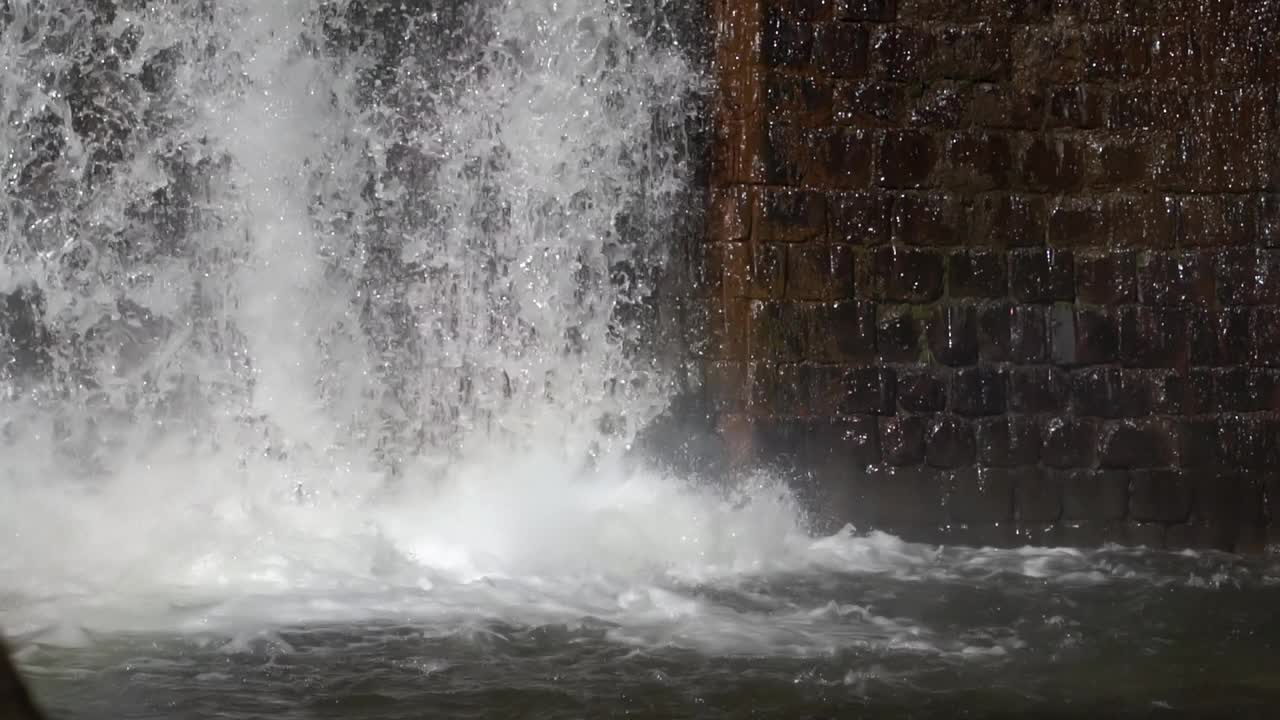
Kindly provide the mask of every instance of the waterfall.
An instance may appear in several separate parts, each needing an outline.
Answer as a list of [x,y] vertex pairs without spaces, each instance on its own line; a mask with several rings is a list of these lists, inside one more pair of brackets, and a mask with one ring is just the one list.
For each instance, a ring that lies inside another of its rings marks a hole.
[[[347,545],[328,571],[370,572],[371,547],[449,507],[445,498],[547,498],[619,461],[643,426],[664,410],[672,382],[654,345],[655,298],[680,215],[696,205],[691,127],[697,124],[703,80],[664,0],[634,7],[617,0],[503,0],[402,3],[349,0],[126,1],[12,0],[0,6],[0,135],[4,180],[0,196],[0,344],[5,502],[0,517],[17,542],[0,567],[27,594],[136,585],[232,583],[223,560],[254,556],[240,581],[261,580],[286,542]],[[371,517],[373,507],[416,508],[395,521]],[[548,522],[570,508],[545,507]]]

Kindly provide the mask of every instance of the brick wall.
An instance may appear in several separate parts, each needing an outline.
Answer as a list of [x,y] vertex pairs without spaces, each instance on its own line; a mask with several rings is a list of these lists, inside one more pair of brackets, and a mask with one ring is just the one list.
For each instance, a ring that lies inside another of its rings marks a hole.
[[686,317],[703,380],[700,397],[739,466],[768,465],[793,473],[827,521],[892,530],[914,539],[1002,544],[1115,542],[1257,550],[1280,537],[1280,79],[1273,59],[1280,44],[1280,1],[1239,0],[711,0],[717,81],[708,232],[691,254],[698,300]]

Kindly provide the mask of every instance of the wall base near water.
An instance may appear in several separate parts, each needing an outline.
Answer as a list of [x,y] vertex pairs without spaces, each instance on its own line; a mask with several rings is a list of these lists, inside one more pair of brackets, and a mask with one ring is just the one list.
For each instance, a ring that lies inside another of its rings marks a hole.
[[827,522],[893,531],[910,539],[1002,545],[1119,543],[1257,551],[1280,541],[1280,86],[1273,59],[1280,42],[1280,1],[1236,0],[712,0],[716,81],[709,231],[690,252],[696,299],[683,309],[687,340],[701,372],[696,395],[739,468],[770,466],[792,474]]

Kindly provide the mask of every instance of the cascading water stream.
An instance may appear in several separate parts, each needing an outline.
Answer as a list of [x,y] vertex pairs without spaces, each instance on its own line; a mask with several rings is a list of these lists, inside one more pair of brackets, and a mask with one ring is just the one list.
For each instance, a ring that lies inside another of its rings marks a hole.
[[14,547],[0,566],[15,601],[5,624],[19,633],[62,622],[92,626],[87,606],[114,612],[130,602],[397,587],[420,588],[484,578],[609,576],[648,582],[669,572],[740,571],[804,538],[795,505],[781,488],[749,504],[636,469],[623,458],[636,432],[665,406],[669,385],[647,342],[649,300],[692,169],[684,126],[697,108],[698,78],[655,9],[639,14],[604,0],[514,1],[411,10],[293,0],[269,4],[134,3],[97,13],[57,3],[16,3],[3,36],[7,147],[4,291],[35,299],[27,309],[41,335],[38,361],[11,362],[6,380],[10,499],[0,511]]

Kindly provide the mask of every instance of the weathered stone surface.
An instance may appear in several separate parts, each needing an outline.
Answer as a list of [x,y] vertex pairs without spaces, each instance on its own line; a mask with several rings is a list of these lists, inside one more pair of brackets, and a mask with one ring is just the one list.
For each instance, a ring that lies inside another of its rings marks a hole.
[[1048,472],[1035,468],[1023,468],[1016,473],[1015,499],[1016,516],[1020,525],[1048,525],[1058,522],[1062,515],[1063,507],[1063,488],[1061,474]]
[[948,268],[948,287],[951,296],[959,298],[999,298],[1007,295],[1007,262],[1003,253],[984,251],[969,251],[952,254],[949,259]]
[[976,455],[975,438],[971,421],[954,416],[939,416],[930,421],[926,433],[926,461],[930,466],[942,468],[955,468],[973,465]]
[[1078,419],[1066,417],[1055,417],[1046,421],[1042,427],[1041,433],[1043,440],[1041,455],[1043,463],[1049,467],[1069,469],[1074,468],[1085,468],[1093,466],[1097,457],[1099,433],[1097,423],[1088,419]]
[[1041,429],[1039,424],[1034,418],[1016,415],[1008,415],[1003,417],[982,419],[976,422],[976,441],[979,463],[984,466],[997,467],[1013,467],[1036,464],[1039,460],[1041,445]]
[[1069,377],[1066,372],[1057,368],[1044,366],[1033,366],[1029,367],[1016,367],[1009,371],[1009,409],[1014,412],[1031,414],[1052,413],[1059,413],[1066,410],[1070,391]]
[[1102,431],[1100,462],[1104,467],[1119,468],[1157,468],[1171,466],[1174,462],[1179,441],[1177,426],[1160,419],[1143,419],[1139,420],[1125,420],[1107,423]]
[[898,381],[898,402],[900,410],[909,413],[923,413],[940,412],[946,409],[947,401],[947,383],[937,374],[928,370],[911,370],[901,374]]
[[880,443],[885,464],[896,466],[919,465],[924,461],[927,424],[922,416],[896,416],[883,419],[880,424]]
[[878,347],[880,356],[885,362],[917,362],[921,360],[924,348],[922,337],[924,329],[916,311],[912,307],[880,305],[878,309],[877,326]]
[[1265,149],[1280,146],[1280,94],[1267,57],[1280,15],[1230,2],[1123,0],[754,0],[743,4],[714,3],[717,74],[705,242],[677,242],[658,300],[659,348],[681,348],[693,362],[683,380],[686,391],[741,464],[767,460],[787,476],[816,479],[805,501],[819,503],[825,517],[944,542],[1130,544],[1260,551],[1280,537],[1280,324],[1280,162]]
[[1063,520],[1067,522],[1103,523],[1123,520],[1128,512],[1130,478],[1128,473],[1120,470],[1076,470],[1072,471],[1054,471],[1063,493]]
[[944,285],[944,255],[931,250],[910,249],[897,246],[876,248],[873,255],[874,286],[877,298],[888,301],[912,303],[926,303],[935,300],[942,294]]
[[994,367],[975,367],[959,369],[952,375],[950,406],[954,412],[964,416],[989,416],[1003,414],[1007,407],[1007,385],[1005,371]]
[[953,523],[1007,523],[1013,519],[1013,498],[1016,481],[1015,472],[1005,468],[971,468],[950,473],[950,483],[946,497],[946,510],[948,520]]
[[939,363],[955,366],[976,363],[978,352],[978,339],[977,314],[974,307],[966,305],[942,305],[936,309],[929,323],[928,336],[929,348],[932,355]]
[[1170,524],[1185,522],[1190,516],[1193,493],[1192,478],[1187,472],[1179,470],[1145,470],[1133,472],[1130,477],[1131,489],[1129,512],[1131,518],[1139,522],[1151,522]]

